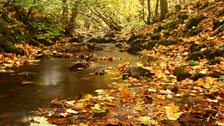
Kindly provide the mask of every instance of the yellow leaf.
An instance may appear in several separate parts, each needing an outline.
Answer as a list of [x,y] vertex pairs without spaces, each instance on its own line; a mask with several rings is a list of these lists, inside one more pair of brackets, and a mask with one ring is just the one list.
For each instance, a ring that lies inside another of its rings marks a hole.
[[166,106],[165,109],[167,116],[169,120],[177,120],[180,116],[182,113],[183,112],[179,112],[179,107],[174,105],[170,105],[172,106]]

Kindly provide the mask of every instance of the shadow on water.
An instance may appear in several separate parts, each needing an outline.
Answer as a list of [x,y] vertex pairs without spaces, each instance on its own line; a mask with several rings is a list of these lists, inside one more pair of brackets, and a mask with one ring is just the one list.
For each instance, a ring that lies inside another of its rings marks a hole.
[[[100,46],[104,48],[104,51],[92,52],[95,54],[102,56],[111,56],[121,58],[124,60],[117,60],[112,62],[108,61],[102,61],[98,63],[93,67],[88,68],[84,70],[73,72],[68,71],[68,67],[75,59],[49,59],[41,61],[37,65],[27,66],[18,69],[15,73],[11,74],[0,74],[0,125],[7,125],[5,124],[14,125],[24,125],[23,122],[27,122],[27,117],[32,110],[36,110],[40,107],[47,106],[50,100],[56,97],[60,99],[71,98],[77,97],[79,95],[85,93],[94,93],[95,90],[98,89],[106,88],[108,83],[109,84],[116,80],[110,79],[121,75],[106,75],[104,76],[90,75],[90,73],[94,73],[97,69],[98,70],[108,67],[116,67],[119,63],[126,62],[136,63],[139,59],[137,56],[134,56],[127,53],[122,53],[117,50],[112,44],[101,44]],[[119,79],[115,81],[123,81]]]

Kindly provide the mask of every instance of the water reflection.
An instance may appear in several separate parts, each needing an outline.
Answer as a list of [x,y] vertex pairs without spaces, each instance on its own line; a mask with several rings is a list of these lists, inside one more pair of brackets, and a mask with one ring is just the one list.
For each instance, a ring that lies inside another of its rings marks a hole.
[[44,78],[40,80],[43,80],[42,84],[45,85],[51,85],[56,86],[61,79],[61,75],[63,74],[59,72],[57,66],[52,67],[48,66],[45,67],[49,67],[44,69],[42,75],[44,75],[40,77]]

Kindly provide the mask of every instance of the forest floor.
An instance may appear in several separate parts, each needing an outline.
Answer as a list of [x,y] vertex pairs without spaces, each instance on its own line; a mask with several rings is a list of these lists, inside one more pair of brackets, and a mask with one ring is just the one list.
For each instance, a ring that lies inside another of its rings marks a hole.
[[[103,89],[96,90],[96,95],[85,94],[81,99],[67,100],[63,100],[53,99],[49,104],[49,108],[40,108],[41,117],[34,121],[38,124],[44,123],[43,120],[47,120],[50,124],[61,125],[75,125],[79,126],[106,125],[129,125],[182,126],[190,125],[199,126],[224,126],[224,43],[224,10],[223,6],[224,2],[220,0],[213,2],[200,2],[191,5],[187,5],[185,9],[177,13],[171,14],[168,18],[161,22],[135,29],[132,33],[122,34],[115,38],[127,42],[125,43],[121,42],[117,44],[121,51],[127,51],[130,53],[139,54],[142,58],[149,59],[148,63],[136,63],[137,71],[132,72],[132,66],[128,63],[122,63],[117,66],[117,71],[123,73],[122,79],[124,79],[123,83],[108,84],[108,89]],[[81,56],[71,52],[68,50],[76,50],[80,51],[99,48],[82,43],[76,44],[69,43],[66,38],[61,38],[60,42],[54,45],[42,48],[28,45],[16,45],[25,50],[25,56],[19,56],[14,54],[4,53],[0,53],[1,65],[0,72],[10,72],[10,67],[17,67],[21,65],[38,62],[37,58],[50,57],[59,57],[64,58],[79,57]],[[138,72],[142,70],[148,72]],[[106,60],[114,61],[109,58]],[[155,59],[153,62],[149,60]]]

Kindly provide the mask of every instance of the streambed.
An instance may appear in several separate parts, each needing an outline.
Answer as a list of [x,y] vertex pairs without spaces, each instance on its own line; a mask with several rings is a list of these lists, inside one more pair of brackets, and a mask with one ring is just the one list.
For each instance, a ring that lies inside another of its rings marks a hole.
[[75,59],[69,58],[55,58],[45,59],[41,61],[35,65],[26,66],[16,69],[14,73],[0,74],[0,125],[23,125],[29,122],[29,116],[31,112],[38,109],[38,107],[42,107],[47,106],[50,101],[54,98],[64,99],[75,98],[79,97],[80,94],[93,93],[97,89],[103,89],[107,87],[107,84],[110,84],[114,82],[122,82],[121,75],[120,73],[106,74],[102,76],[96,75],[92,73],[103,69],[110,68],[114,68],[120,63],[126,62],[135,63],[141,59],[138,56],[132,55],[125,52],[121,52],[112,44],[97,44],[105,50],[99,51],[87,52],[91,54],[95,54],[98,56],[108,56],[117,58],[117,60],[111,61],[100,61],[96,63],[88,68],[83,70],[72,72],[68,70],[68,66],[72,64]]

